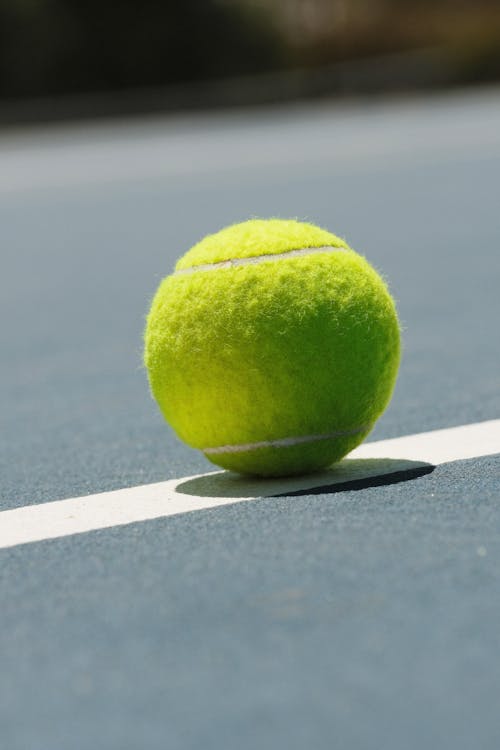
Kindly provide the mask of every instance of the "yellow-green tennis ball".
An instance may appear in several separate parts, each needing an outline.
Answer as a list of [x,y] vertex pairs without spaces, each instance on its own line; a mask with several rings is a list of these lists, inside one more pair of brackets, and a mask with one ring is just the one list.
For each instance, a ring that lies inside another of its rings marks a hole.
[[391,398],[400,359],[400,331],[394,303],[383,280],[366,260],[331,233],[308,223],[272,219],[246,221],[206,237],[179,260],[173,273],[161,282],[148,315],[145,336],[145,360],[151,389],[164,416],[181,438],[219,466],[247,474],[274,476],[298,474],[322,469],[341,459],[367,436]]

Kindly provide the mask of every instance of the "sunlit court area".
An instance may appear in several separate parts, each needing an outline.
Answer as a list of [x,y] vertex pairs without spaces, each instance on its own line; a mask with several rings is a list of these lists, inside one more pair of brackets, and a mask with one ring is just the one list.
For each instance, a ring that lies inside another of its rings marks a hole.
[[500,601],[500,1],[484,0],[186,0],[182,3],[4,0],[0,6],[0,746],[4,750],[375,750],[498,750],[500,743]]

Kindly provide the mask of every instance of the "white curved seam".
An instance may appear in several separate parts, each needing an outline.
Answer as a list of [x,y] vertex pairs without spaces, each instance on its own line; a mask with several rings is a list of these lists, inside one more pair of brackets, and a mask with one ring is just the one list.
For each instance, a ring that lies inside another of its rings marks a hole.
[[173,275],[178,275],[187,274],[199,271],[210,271],[247,265],[255,265],[263,262],[276,261],[287,259],[291,257],[300,257],[315,253],[323,252],[346,251],[348,248],[340,246],[339,247],[331,246],[321,246],[319,247],[313,247],[289,250],[281,253],[260,255],[261,256],[252,256],[244,258],[233,258],[214,263],[202,264],[174,271]]
[[246,452],[262,448],[273,448],[290,447],[302,444],[315,442],[347,436],[354,435],[369,429],[369,425],[364,425],[354,429],[323,434],[318,434],[303,436],[298,436],[272,440],[266,440],[253,443],[234,445],[227,445],[216,447],[211,447],[202,449],[203,453],[211,455],[217,454]]

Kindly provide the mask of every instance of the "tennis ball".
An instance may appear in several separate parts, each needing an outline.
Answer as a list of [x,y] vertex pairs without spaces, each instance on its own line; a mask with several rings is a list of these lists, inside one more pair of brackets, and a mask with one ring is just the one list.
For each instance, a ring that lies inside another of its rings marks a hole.
[[314,225],[293,220],[252,220],[228,227],[200,241],[178,261],[174,273],[162,281],[153,300],[145,331],[145,359],[151,390],[166,420],[187,444],[202,451],[211,462],[240,473],[267,476],[284,476],[321,470],[342,458],[366,437],[390,400],[400,360],[400,334],[396,308],[385,284],[368,262],[338,237]]

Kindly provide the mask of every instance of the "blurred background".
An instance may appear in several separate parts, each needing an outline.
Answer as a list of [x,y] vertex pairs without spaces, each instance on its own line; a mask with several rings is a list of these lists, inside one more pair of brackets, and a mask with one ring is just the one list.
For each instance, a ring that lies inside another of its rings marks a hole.
[[461,86],[500,80],[500,0],[184,0],[180,2],[149,0],[123,0],[118,4],[92,0],[0,0],[0,123],[79,117],[229,106],[324,97]]

